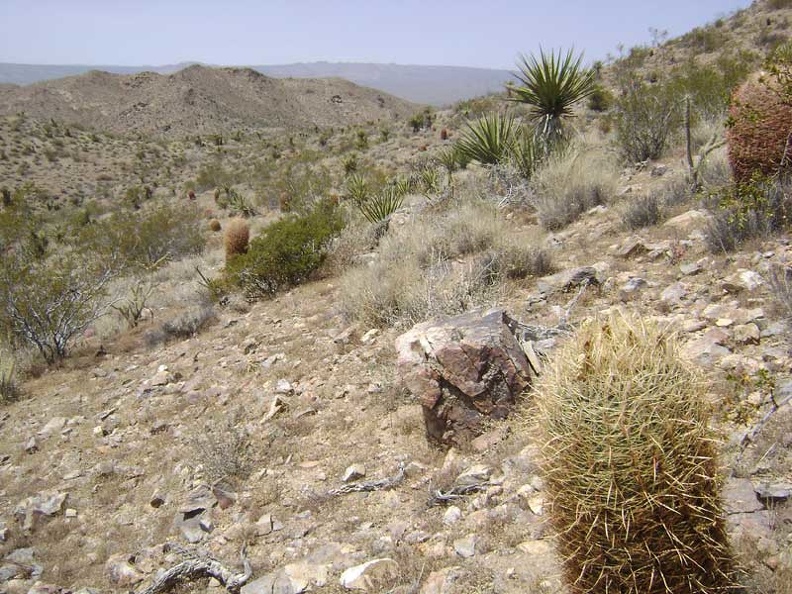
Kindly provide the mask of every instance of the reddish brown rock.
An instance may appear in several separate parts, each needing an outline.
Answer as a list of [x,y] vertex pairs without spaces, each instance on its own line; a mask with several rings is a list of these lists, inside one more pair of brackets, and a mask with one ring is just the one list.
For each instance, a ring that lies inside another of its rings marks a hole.
[[525,354],[510,328],[516,325],[501,309],[486,312],[471,312],[439,321],[431,321],[417,325],[396,339],[398,358],[397,368],[403,385],[422,403],[427,435],[430,440],[441,444],[463,446],[482,432],[483,420],[506,418],[517,399],[530,385],[530,366]]

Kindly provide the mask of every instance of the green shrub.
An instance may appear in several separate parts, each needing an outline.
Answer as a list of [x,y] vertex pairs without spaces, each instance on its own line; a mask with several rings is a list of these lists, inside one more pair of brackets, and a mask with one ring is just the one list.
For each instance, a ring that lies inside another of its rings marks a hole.
[[599,112],[604,112],[610,109],[613,103],[613,94],[607,89],[600,84],[597,84],[588,99],[587,105],[589,109]]
[[78,249],[84,249],[93,252],[106,261],[113,260],[126,267],[137,269],[144,269],[159,265],[168,260],[176,260],[186,256],[200,254],[205,247],[206,235],[198,209],[194,205],[168,204],[155,206],[135,212],[118,212],[106,218],[84,227],[77,236],[75,243]]
[[324,261],[329,243],[343,229],[344,221],[339,208],[330,201],[321,201],[304,215],[288,215],[265,228],[262,234],[251,241],[247,253],[231,258],[226,267],[226,274],[233,283],[242,288],[249,297],[271,297],[277,292],[308,280]]
[[616,103],[616,139],[623,159],[630,164],[660,157],[666,148],[670,135],[680,127],[682,114],[679,99],[669,87],[663,84],[651,85],[644,83],[633,83],[626,88]]
[[0,329],[4,329],[13,338],[36,348],[47,363],[52,364],[66,357],[74,339],[78,337],[96,320],[107,313],[111,304],[107,297],[107,284],[119,272],[112,261],[104,262],[84,253],[80,254],[68,251],[47,255],[43,258],[32,257],[29,250],[22,248],[5,255],[0,266]]
[[712,219],[705,228],[705,241],[708,248],[713,253],[734,251],[747,241],[756,238],[767,238],[788,228],[792,219],[792,185],[782,180],[756,176],[750,182],[734,184],[713,193],[710,198],[716,202],[716,211]]
[[733,592],[733,565],[719,493],[720,484],[713,440],[707,424],[706,392],[697,375],[681,360],[672,337],[636,318],[613,316],[607,320],[587,322],[554,358],[549,370],[542,377],[535,397],[539,405],[538,426],[543,435],[543,467],[551,526],[556,532],[558,553],[563,562],[565,579],[571,593],[612,592],[635,594],[709,594]]

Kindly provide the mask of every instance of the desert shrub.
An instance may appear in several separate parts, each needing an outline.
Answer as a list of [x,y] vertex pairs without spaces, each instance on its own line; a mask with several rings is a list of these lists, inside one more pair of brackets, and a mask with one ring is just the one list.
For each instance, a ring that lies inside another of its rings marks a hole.
[[780,9],[792,7],[792,0],[768,0],[768,7],[774,10],[778,10]]
[[194,445],[196,459],[200,460],[206,480],[212,484],[222,481],[228,481],[234,486],[238,486],[240,481],[247,477],[252,469],[251,450],[251,439],[243,424],[244,415],[238,413],[219,425],[215,424],[207,425],[202,433],[196,439]]
[[165,340],[173,339],[180,340],[187,339],[196,335],[202,330],[217,320],[217,316],[214,308],[210,305],[198,305],[187,310],[181,313],[177,316],[163,323],[160,329]]
[[247,253],[232,258],[226,265],[226,275],[233,283],[242,288],[249,297],[271,297],[278,291],[305,282],[317,270],[324,260],[331,240],[338,235],[344,226],[344,219],[338,207],[330,201],[318,202],[307,214],[286,216],[266,227],[260,236],[251,241]]
[[134,278],[128,294],[121,299],[112,304],[112,308],[126,321],[130,328],[136,327],[142,319],[143,315],[148,308],[147,302],[154,290],[154,284],[149,280],[142,278]]
[[0,351],[0,404],[8,403],[18,399],[21,393],[21,389],[17,380],[15,365],[13,359]]
[[379,241],[378,257],[368,265],[348,270],[341,283],[343,295],[341,308],[347,317],[379,327],[395,326],[405,327],[434,316],[458,313],[473,307],[494,305],[507,290],[506,280],[544,274],[550,265],[548,254],[535,247],[537,242],[529,239],[518,241],[504,233],[505,222],[495,205],[484,201],[467,203],[425,219],[412,219]]
[[594,111],[601,112],[609,110],[613,103],[614,99],[613,94],[607,89],[600,84],[596,84],[594,89],[590,95],[587,102],[588,108]]
[[107,313],[110,306],[107,296],[107,284],[118,272],[111,262],[102,262],[84,254],[65,252],[36,257],[18,244],[13,252],[7,253],[0,264],[0,327],[15,339],[36,348],[46,362],[52,364],[66,357],[73,342],[96,320]]
[[629,201],[623,215],[623,220],[628,229],[633,230],[655,225],[661,220],[661,208],[660,199],[655,192],[646,196],[641,196]]
[[224,238],[225,257],[227,262],[235,256],[246,253],[248,249],[250,234],[250,226],[246,220],[238,218],[233,218],[228,221]]
[[681,124],[681,114],[679,99],[665,84],[649,85],[645,83],[634,83],[627,86],[617,101],[615,107],[616,141],[623,159],[627,162],[632,163],[659,158],[665,149],[670,136]]
[[214,197],[216,204],[221,208],[227,209],[235,215],[247,218],[254,216],[258,213],[255,208],[245,196],[231,186],[228,185],[215,190]]
[[770,267],[768,277],[769,284],[773,297],[782,310],[784,317],[788,320],[792,320],[792,270],[788,266],[776,264]]
[[537,388],[538,426],[543,435],[543,469],[549,503],[549,520],[557,535],[558,552],[564,566],[564,578],[572,592],[669,593],[716,593],[732,591],[732,560],[719,494],[720,483],[713,441],[707,423],[706,392],[698,376],[681,360],[674,338],[636,317],[612,316],[608,319],[587,322],[556,355]]
[[788,139],[792,125],[792,105],[788,102],[775,90],[766,84],[750,82],[742,86],[735,94],[730,111],[729,126],[727,130],[727,141],[729,160],[735,180],[739,182],[747,182],[756,172],[768,175],[776,174],[781,168],[782,161],[788,146]]
[[106,260],[114,259],[125,266],[134,269],[145,269],[158,266],[168,260],[175,260],[201,253],[205,246],[206,237],[204,225],[199,210],[194,205],[161,204],[134,212],[128,211],[118,212],[84,227],[76,237],[76,244]]
[[598,205],[605,204],[614,194],[618,175],[613,164],[604,154],[582,148],[555,155],[546,160],[535,172],[532,181],[534,196],[530,199],[537,211],[540,223],[548,230],[556,230],[564,227],[576,220],[586,211]]
[[747,241],[756,238],[767,238],[787,228],[792,220],[792,188],[788,182],[756,176],[750,182],[731,185],[712,193],[709,198],[715,204],[713,217],[707,225],[704,232],[706,245],[711,252],[730,252],[735,250]]

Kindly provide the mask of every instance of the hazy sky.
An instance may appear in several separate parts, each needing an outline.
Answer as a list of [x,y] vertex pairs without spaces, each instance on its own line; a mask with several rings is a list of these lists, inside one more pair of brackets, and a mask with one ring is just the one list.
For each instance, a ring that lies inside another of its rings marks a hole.
[[513,68],[517,54],[535,52],[539,47],[584,49],[587,61],[605,58],[608,53],[616,54],[619,42],[627,46],[650,42],[649,27],[668,31],[672,37],[751,4],[746,0],[308,0],[0,0],[0,62],[59,64],[154,65],[191,61],[228,65],[278,64],[307,61],[344,61],[452,65]]

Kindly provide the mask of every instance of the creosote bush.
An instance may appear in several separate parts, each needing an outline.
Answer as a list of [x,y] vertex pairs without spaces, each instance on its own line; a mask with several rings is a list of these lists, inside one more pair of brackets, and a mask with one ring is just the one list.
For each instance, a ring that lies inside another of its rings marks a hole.
[[239,218],[233,218],[228,221],[224,238],[224,243],[226,262],[235,256],[245,254],[248,249],[250,234],[250,228],[249,224],[246,220]]
[[251,241],[247,252],[231,258],[226,265],[226,279],[241,288],[249,298],[271,297],[277,292],[307,281],[324,261],[330,243],[343,229],[345,222],[339,207],[329,200],[318,201],[305,215],[289,214],[266,227],[260,235]]
[[556,355],[537,389],[538,425],[544,436],[543,469],[550,506],[549,519],[557,534],[558,551],[564,562],[564,576],[571,593],[616,592],[624,594],[708,594],[734,591],[733,566],[720,499],[715,449],[707,424],[704,388],[698,376],[680,359],[675,341],[667,333],[635,317],[615,315],[608,319],[588,321]]

